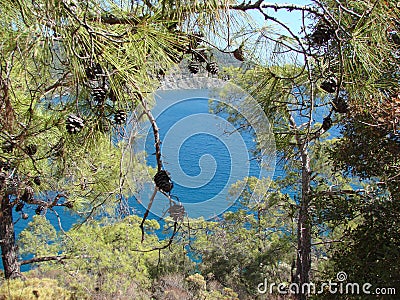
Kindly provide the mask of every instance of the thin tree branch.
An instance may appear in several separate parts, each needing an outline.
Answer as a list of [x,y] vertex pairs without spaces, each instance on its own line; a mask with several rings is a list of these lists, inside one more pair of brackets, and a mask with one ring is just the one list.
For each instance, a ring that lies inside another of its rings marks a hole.
[[311,244],[311,246],[319,245],[324,244],[338,243],[342,243],[345,241],[341,240],[327,240],[329,241],[316,242]]
[[136,250],[139,252],[144,252],[142,253],[150,252],[158,250],[159,251],[167,248],[170,247],[174,239],[174,238],[179,230],[180,226],[178,228],[178,222],[175,221],[173,227],[173,232],[168,241],[166,244],[160,247],[156,247],[151,249],[145,250]]
[[275,10],[275,11],[279,10],[284,9],[288,10],[290,12],[294,10],[303,11],[305,11],[316,15],[321,17],[324,15],[317,9],[309,6],[303,5],[288,4],[266,3],[262,3],[265,1],[261,0],[258,0],[258,1],[252,4],[250,3],[252,2],[247,3],[243,2],[241,4],[237,5],[230,6],[230,9],[237,10],[245,11],[250,10],[257,10],[271,8]]
[[161,149],[161,143],[159,133],[159,129],[157,125],[156,121],[152,113],[148,107],[147,103],[144,99],[141,93],[137,93],[138,96],[144,110],[151,124],[153,132],[155,143],[157,166],[158,171],[162,170]]
[[98,21],[105,24],[112,25],[138,25],[139,21],[137,17],[125,18],[119,18],[113,15],[109,14],[105,15],[104,13],[104,15],[87,17],[88,22],[89,21]]
[[331,191],[333,190],[321,191],[316,193],[313,195],[318,196],[322,195],[325,196],[344,195],[354,195],[361,194],[367,192],[363,189],[354,190],[346,189],[342,189],[344,190]]
[[144,224],[148,216],[153,203],[158,190],[158,189],[156,186],[151,197],[147,208],[140,225],[139,227],[141,228],[141,242],[145,241],[144,240],[144,234],[145,236],[144,228]]
[[51,256],[41,257],[37,257],[30,259],[24,260],[19,262],[20,265],[23,265],[35,263],[49,261],[53,261],[55,260],[60,261],[64,259],[68,259],[71,258],[65,255],[60,255],[62,256]]

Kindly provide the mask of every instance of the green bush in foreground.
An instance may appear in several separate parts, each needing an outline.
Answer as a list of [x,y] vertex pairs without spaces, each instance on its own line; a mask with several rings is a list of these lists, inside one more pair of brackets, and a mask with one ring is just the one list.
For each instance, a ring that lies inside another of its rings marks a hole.
[[7,280],[2,283],[0,287],[0,299],[24,300],[37,299],[55,299],[60,300],[73,299],[70,292],[63,287],[59,287],[59,283],[55,280],[46,278],[41,279],[37,278],[30,278],[25,280],[17,279],[11,280]]

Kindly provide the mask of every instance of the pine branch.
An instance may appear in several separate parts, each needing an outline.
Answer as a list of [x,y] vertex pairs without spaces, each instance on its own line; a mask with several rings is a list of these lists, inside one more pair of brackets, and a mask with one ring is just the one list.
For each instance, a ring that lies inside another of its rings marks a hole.
[[349,8],[344,6],[339,0],[335,0],[336,4],[340,7],[339,8],[346,12],[359,18],[363,17],[359,14],[355,12]]
[[236,10],[246,11],[249,10],[259,10],[271,8],[275,10],[275,11],[279,10],[284,9],[288,10],[290,12],[295,10],[299,11],[303,11],[311,13],[320,17],[324,16],[323,15],[318,9],[304,5],[286,4],[268,3],[262,3],[265,1],[261,0],[258,0],[258,1],[252,4],[251,2],[246,3],[244,2],[238,5],[234,5],[230,7],[231,9]]
[[157,247],[146,250],[138,250],[138,252],[147,253],[145,252],[159,251],[168,248],[172,243],[176,235],[180,228],[180,225],[178,228],[178,222],[175,221],[173,227],[173,232],[168,241],[166,244],[160,247]]
[[135,26],[139,24],[139,20],[138,17],[128,17],[120,18],[115,16],[111,14],[104,14],[100,16],[94,16],[85,18],[89,21],[98,21],[98,22],[110,25],[131,25]]
[[139,101],[140,101],[145,112],[151,124],[153,132],[155,142],[155,146],[156,154],[155,152],[157,163],[157,167],[158,171],[161,171],[162,169],[161,150],[161,146],[160,148],[161,143],[159,133],[159,129],[157,125],[156,121],[150,109],[148,108],[147,103],[141,94],[142,93],[138,93]]
[[280,4],[266,3],[260,6],[264,9],[271,8],[277,11],[281,9],[285,9],[290,12],[294,11],[295,10],[299,11],[303,11],[311,13],[317,16],[322,17],[323,15],[318,9],[304,5],[286,4]]
[[24,260],[19,262],[20,265],[24,265],[41,262],[50,261],[55,261],[53,260],[60,261],[66,259],[67,259],[71,258],[65,255],[60,255],[62,256],[57,255],[58,256],[56,256],[36,257],[31,259]]
[[352,189],[344,189],[335,191],[330,190],[322,191],[315,193],[316,196],[322,195],[324,196],[328,196],[345,195],[356,195],[366,193],[366,190],[364,189],[350,190]]
[[159,188],[155,187],[154,191],[150,199],[148,206],[144,215],[142,219],[141,223],[139,227],[141,228],[141,242],[145,241],[144,240],[144,234],[145,236],[144,228],[144,224],[148,216],[154,200],[157,193],[158,189]]
[[241,10],[243,11],[255,9],[260,9],[261,3],[262,5],[263,0],[259,0],[255,3],[253,4],[252,5],[250,0],[247,4],[244,0],[241,4],[237,5],[231,6],[231,9]]
[[311,246],[313,246],[325,244],[339,243],[343,243],[345,241],[341,240],[327,240],[329,241],[316,242],[311,244]]

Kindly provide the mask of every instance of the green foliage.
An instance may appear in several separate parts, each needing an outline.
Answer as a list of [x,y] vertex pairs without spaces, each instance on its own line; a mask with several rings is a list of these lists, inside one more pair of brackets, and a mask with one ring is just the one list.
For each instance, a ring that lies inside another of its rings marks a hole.
[[[206,280],[199,274],[193,274],[194,264],[182,249],[181,245],[184,241],[172,244],[170,248],[160,251],[149,251],[154,248],[164,246],[166,242],[159,242],[157,237],[153,232],[159,229],[159,224],[153,220],[146,221],[145,226],[147,234],[143,243],[140,242],[141,232],[139,226],[141,219],[133,215],[112,223],[109,219],[87,222],[80,226],[76,226],[66,233],[62,241],[49,245],[49,240],[55,240],[55,233],[53,229],[43,216],[37,216],[21,234],[20,244],[23,248],[24,252],[31,253],[46,255],[52,254],[51,250],[62,248],[63,254],[68,257],[61,262],[55,262],[42,263],[40,267],[31,272],[29,276],[36,276],[40,278],[50,278],[76,299],[91,299],[95,296],[110,299],[127,299],[131,296],[135,299],[151,299],[150,290],[156,299],[183,299],[181,295],[187,295],[188,299],[238,299],[236,293],[229,289],[219,285],[215,286],[208,285],[214,281]],[[187,274],[178,279],[178,275],[186,268]],[[43,236],[46,232],[51,233],[49,237]]]
[[[398,56],[399,44],[389,32],[400,31],[398,1],[348,1],[344,3],[329,0],[317,3],[324,15],[315,14],[314,34],[320,24],[328,26],[332,35],[321,45],[315,45],[306,28],[298,36],[280,37],[276,40],[268,34],[267,27],[244,32],[240,39],[251,39],[254,32],[260,35],[253,45],[240,45],[252,51],[262,66],[226,69],[225,74],[253,96],[267,114],[276,135],[277,149],[284,165],[285,175],[274,182],[262,181],[263,190],[255,190],[259,179],[247,178],[232,187],[232,195],[245,185],[238,210],[226,213],[220,221],[192,220],[182,227],[175,244],[162,251],[149,251],[161,245],[154,232],[160,226],[154,221],[148,221],[146,240],[140,244],[139,218],[132,216],[115,222],[110,219],[92,220],[98,211],[108,216],[114,215],[116,203],[129,197],[148,176],[143,154],[132,154],[136,118],[129,120],[127,128],[115,123],[113,116],[121,110],[142,116],[141,103],[155,101],[144,97],[159,85],[159,77],[181,60],[193,44],[193,30],[205,33],[205,40],[227,41],[228,49],[235,31],[248,26],[237,21],[240,14],[226,9],[234,2],[206,1],[38,1],[2,1],[0,61],[0,160],[5,179],[0,191],[0,199],[12,207],[22,200],[32,205],[43,205],[50,212],[55,205],[70,208],[88,218],[88,223],[73,228],[60,241],[54,229],[43,216],[36,216],[20,236],[20,254],[53,255],[62,251],[68,258],[61,264],[46,263],[38,272],[57,272],[57,280],[83,300],[93,294],[114,299],[135,289],[135,297],[147,299],[152,281],[181,272],[181,284],[161,291],[159,297],[202,299],[237,299],[238,295],[228,289],[214,289],[210,287],[212,279],[253,297],[257,286],[265,277],[276,282],[290,282],[296,253],[295,238],[305,224],[312,227],[313,261],[317,267],[330,273],[345,270],[352,280],[366,281],[379,285],[397,284],[399,271],[396,263],[399,257],[398,204],[399,185],[398,108]],[[341,140],[327,141],[329,128],[314,121],[322,115],[332,117],[334,123],[345,123]],[[84,119],[84,127],[76,134],[67,133],[65,120],[72,113]],[[245,128],[248,120],[226,107],[215,107],[215,111],[231,114],[229,120]],[[333,93],[325,93],[320,84],[331,74],[338,80]],[[276,58],[289,51],[302,56],[293,63]],[[31,298],[32,289],[23,290],[19,281],[11,284],[21,291],[20,298]],[[339,113],[335,104],[344,92],[347,110]],[[199,258],[196,268],[208,277],[195,273],[194,262],[187,256],[189,249]],[[101,87],[107,96],[100,101],[96,100],[93,91]],[[274,43],[272,54],[261,54],[264,44]],[[362,183],[346,178],[346,171],[365,179]],[[382,191],[368,191],[377,177]],[[47,286],[55,283],[42,281],[46,288],[38,292],[51,298]],[[33,188],[34,197],[23,197],[28,188]],[[273,19],[254,3],[256,9],[267,19]],[[282,192],[291,187],[294,200]],[[221,98],[236,97],[225,90]],[[319,264],[318,259],[327,257],[333,260]],[[41,184],[33,184],[35,176],[41,178]],[[38,147],[34,154],[28,149],[31,145]],[[295,224],[295,220],[306,219],[304,223]],[[247,10],[245,2],[238,9]],[[265,61],[269,55],[276,60]]]
[[34,256],[55,255],[62,249],[61,256],[66,256],[62,263],[49,261],[41,264],[37,270],[40,277],[49,274],[63,286],[80,299],[87,299],[92,294],[101,294],[112,298],[125,293],[135,291],[136,295],[146,294],[146,290],[150,287],[151,281],[150,272],[156,268],[159,260],[158,251],[151,251],[154,247],[161,246],[153,231],[159,229],[159,224],[153,220],[146,221],[145,226],[147,234],[143,243],[141,243],[141,231],[139,227],[141,219],[136,216],[130,216],[116,222],[111,222],[108,218],[100,221],[91,221],[73,228],[57,239],[55,230],[43,216],[37,216],[20,235],[19,243],[21,247],[22,254],[34,254]]
[[55,229],[45,217],[40,215],[35,215],[33,219],[24,230],[20,233],[18,238],[19,254],[24,255],[34,254],[39,257],[44,256],[57,255],[60,250],[60,246],[58,240],[57,233]]
[[43,278],[44,279],[34,278],[30,278],[26,280],[16,279],[10,280],[6,280],[1,283],[0,290],[0,299],[19,300],[25,300],[46,299],[74,299],[69,291],[59,286],[59,282],[53,279]]
[[377,190],[370,195],[359,207],[360,214],[362,219],[356,226],[346,228],[344,237],[346,242],[335,246],[332,250],[332,255],[333,271],[337,272],[342,271],[346,272],[351,282],[367,282],[372,284],[374,288],[379,287],[392,287],[400,290],[399,279],[399,272],[398,261],[400,245],[398,224],[399,220],[399,205],[397,201]]
[[209,300],[213,299],[228,300],[238,300],[238,294],[231,289],[227,288],[223,288],[222,291],[216,290],[207,291],[207,283],[203,276],[197,273],[187,277],[186,280],[189,286],[189,290],[192,291],[194,299],[204,299]]
[[345,172],[339,169],[335,168],[330,155],[334,144],[340,140],[336,138],[317,143],[311,148],[310,153],[312,158],[310,163],[316,175],[311,187],[313,202],[313,212],[314,222],[323,228],[333,230],[337,226],[344,224],[356,217],[358,213],[358,206],[363,192],[363,188],[367,188],[368,183],[362,183],[359,177],[348,177]]
[[[399,111],[398,90],[398,43],[395,39],[398,33],[399,12],[396,1],[377,1],[367,15],[354,22],[347,17],[346,23],[353,24],[349,44],[342,40],[344,79],[344,85],[348,92],[350,109],[343,121],[342,138],[334,143],[330,153],[330,159],[336,168],[353,176],[358,176],[371,185],[365,187],[365,193],[352,199],[340,199],[336,207],[346,207],[342,211],[336,210],[335,219],[339,219],[345,215],[355,217],[355,222],[350,223],[345,227],[343,238],[345,243],[335,245],[332,250],[332,272],[345,271],[353,282],[369,282],[375,287],[384,286],[388,287],[393,286],[398,289],[397,267],[398,249],[397,228],[399,208],[397,204],[399,196],[398,168],[399,164],[399,133],[398,123],[395,116]],[[354,4],[353,11],[361,12],[371,8],[372,3],[367,1]]]
[[[291,220],[281,218],[277,225],[268,218],[269,214],[279,214],[280,209],[266,203],[266,223],[260,228],[268,228],[272,225],[278,228],[286,228],[291,243],[286,247],[272,243],[272,248],[282,248],[293,256],[286,260],[286,267],[281,276],[263,270],[264,274],[269,274],[268,278],[276,278],[275,282],[291,282],[296,265],[290,266],[300,248],[310,252],[311,258],[314,270],[323,271],[333,267],[328,260],[332,254],[332,244],[344,242],[344,232],[348,226],[354,226],[361,220],[355,220],[359,213],[359,204],[362,198],[357,189],[362,186],[357,178],[347,178],[345,171],[334,168],[330,151],[336,141],[329,139],[328,129],[313,120],[329,113],[334,122],[340,122],[341,116],[333,114],[332,98],[316,88],[316,82],[311,80],[309,75],[319,71],[310,66],[308,75],[306,69],[285,65],[280,67],[272,66],[260,67],[232,74],[234,81],[250,92],[263,108],[270,120],[274,130],[280,164],[285,171],[282,177],[276,179],[272,187],[279,191],[289,190],[295,202],[288,201],[282,210]],[[303,235],[302,231],[305,226],[310,226],[310,237],[308,241],[302,241],[306,246],[294,246],[296,235],[299,242]],[[232,274],[235,267],[217,259],[218,272]],[[246,243],[245,239],[239,239],[239,246],[232,251],[235,255],[233,260],[239,259]],[[259,270],[253,272],[259,277],[247,286],[254,291],[255,282],[263,280]],[[233,277],[239,282],[252,277],[244,273]],[[247,122],[239,115],[232,115],[233,122]],[[229,246],[224,244],[215,253],[225,254]],[[259,257],[268,256],[268,249],[259,249]],[[272,260],[268,261],[266,269],[274,271],[273,255]],[[313,280],[319,280],[320,274],[313,272]],[[212,243],[221,243],[222,237],[220,236]],[[243,265],[250,270],[244,260],[236,265]],[[211,261],[219,258],[214,252]],[[259,211],[257,206],[252,206],[253,211]],[[229,98],[229,93],[221,96]],[[242,215],[241,220],[249,218]],[[219,271],[220,266],[227,268]],[[310,60],[319,59],[311,56]],[[252,193],[250,188],[247,197]],[[300,219],[305,221],[300,225]],[[223,111],[229,113],[228,109]]]
[[[165,51],[176,43],[182,43],[178,33],[159,29],[164,27],[154,15],[139,21],[140,17],[128,17],[127,7],[118,7],[112,2],[90,2],[87,7],[78,3],[67,3],[62,1],[26,3],[19,5],[11,1],[4,1],[3,5],[9,9],[2,20],[2,45],[0,52],[4,82],[2,111],[0,143],[4,145],[8,143],[13,144],[13,152],[1,152],[1,161],[9,162],[17,170],[9,173],[19,177],[17,195],[23,192],[25,186],[31,186],[34,176],[41,177],[42,184],[34,187],[36,193],[45,199],[47,191],[56,191],[69,196],[76,205],[76,209],[90,210],[94,206],[110,201],[112,195],[125,196],[135,191],[136,184],[140,182],[144,169],[137,158],[131,155],[130,129],[124,131],[111,121],[117,109],[132,111],[137,107],[139,87],[151,93],[151,82],[157,82],[153,77],[161,67],[165,69],[173,65]],[[65,127],[65,119],[71,112],[84,119],[84,128],[77,134],[67,134]],[[107,90],[105,103],[93,103],[93,90],[99,86]],[[28,154],[25,147],[30,144],[37,145],[37,153]],[[95,78],[88,73],[95,64],[101,69]],[[150,49],[155,56],[153,62],[148,58]],[[100,17],[101,22],[96,18],[98,11],[105,12]],[[110,142],[111,136],[117,136],[117,141]],[[116,22],[115,27],[109,18]],[[86,26],[82,26],[83,18]],[[135,178],[135,182],[127,179]]]
[[[304,109],[304,115],[308,110],[305,100],[311,97],[307,88],[308,84],[306,75],[302,68],[292,65],[286,65],[282,66],[256,66],[248,70],[244,71],[239,68],[232,67],[224,69],[225,74],[236,84],[249,94],[259,103],[267,117],[273,129],[276,148],[279,152],[284,151],[290,152],[292,149],[289,144],[293,142],[293,133],[290,132],[289,119],[291,111]],[[229,115],[228,120],[234,124],[237,124],[237,128],[247,128],[249,120],[244,120],[242,116],[238,114],[227,106],[219,106],[214,109],[214,113],[226,113]],[[219,97],[228,102],[236,96],[232,89],[222,90]],[[298,97],[294,96],[294,91],[298,91]]]
[[[100,222],[88,222],[70,230],[64,239],[63,244],[64,254],[72,259],[66,259],[60,269],[71,274],[77,272],[75,277],[66,279],[67,284],[76,290],[77,295],[84,295],[90,292],[99,291],[112,297],[124,292],[135,284],[138,290],[145,289],[150,286],[149,267],[158,263],[158,251],[147,251],[158,245],[158,238],[153,234],[146,235],[145,241],[141,244],[140,217],[131,216],[112,224],[106,218]],[[150,232],[159,228],[157,221],[147,221],[146,227]]]
[[[54,212],[54,206],[61,206],[71,209],[89,219],[100,212],[104,215],[114,216],[117,204],[126,201],[145,180],[150,180],[143,153],[134,153],[135,130],[153,100],[149,95],[160,85],[160,77],[193,50],[193,33],[206,27],[216,31],[223,29],[220,23],[228,17],[224,6],[218,1],[192,1],[176,4],[166,1],[119,1],[18,1],[7,1],[1,3],[4,14],[0,21],[0,86],[0,167],[1,177],[0,198],[11,207],[17,205],[22,217],[28,216],[19,208],[26,203],[25,209],[38,205],[37,213]],[[121,113],[129,120],[116,120],[115,116]],[[28,252],[36,250],[25,243],[23,250]],[[49,248],[35,253],[51,252]],[[12,253],[6,253],[8,257],[18,257]],[[30,236],[23,236],[23,240],[30,240]],[[37,230],[31,228],[23,234]]]
[[[150,277],[159,279],[172,274],[182,274],[183,277],[191,275],[196,268],[196,264],[193,260],[192,255],[188,246],[188,242],[187,237],[184,232],[177,235],[174,239],[173,243],[166,249],[162,250],[161,255],[162,253],[161,259],[155,264],[148,266]],[[166,230],[165,234],[170,234],[170,232]]]
[[[202,229],[195,233],[195,240],[191,246],[194,252],[202,259],[198,266],[202,274],[208,274],[226,286],[235,287],[236,291],[241,291],[249,295],[254,295],[258,283],[262,282],[266,277],[277,282],[285,282],[290,281],[290,268],[294,252],[289,251],[293,248],[293,236],[291,220],[288,214],[290,203],[289,199],[271,187],[265,196],[258,198],[258,203],[249,203],[251,192],[259,193],[264,196],[265,191],[254,191],[258,178],[246,178],[246,190],[241,196],[241,207],[238,211],[225,213],[221,221],[194,223]],[[267,187],[270,183],[265,182],[262,186]]]
[[[343,130],[344,137],[336,143],[332,152],[332,156],[338,167],[347,171],[353,175],[357,175],[365,179],[372,178],[379,178],[382,184],[386,185],[394,196],[398,198],[400,192],[399,187],[398,169],[400,164],[400,147],[396,137],[398,133],[393,133],[393,129],[390,128],[369,126],[365,122],[368,122],[368,116],[360,117],[364,120],[364,123],[359,122],[357,117],[355,120],[349,120]],[[369,121],[373,122],[372,117]]]

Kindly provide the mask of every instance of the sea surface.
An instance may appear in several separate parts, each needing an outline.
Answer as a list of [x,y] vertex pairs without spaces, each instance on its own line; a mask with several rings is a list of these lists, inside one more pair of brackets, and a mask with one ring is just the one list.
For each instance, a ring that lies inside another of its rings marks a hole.
[[[227,197],[230,185],[247,176],[265,176],[264,172],[260,170],[260,165],[251,153],[256,148],[252,131],[236,132],[234,127],[222,116],[217,117],[210,113],[210,103],[207,91],[182,90],[178,91],[161,92],[157,97],[157,104],[152,110],[160,130],[160,138],[162,142],[162,158],[164,167],[170,174],[174,187],[171,193],[174,200],[184,206],[189,217],[199,217],[210,218],[221,214],[225,211],[231,209],[234,204],[235,196]],[[149,165],[156,167],[154,143],[154,138],[149,122],[141,133],[144,139],[137,144],[137,150],[145,150],[148,154],[147,160]],[[158,194],[154,202],[150,217],[158,219],[164,216],[169,206],[169,201],[164,195]],[[146,201],[153,190],[153,186],[148,186],[140,196],[143,204],[139,204],[135,197],[128,199],[133,212],[143,214],[147,205]],[[57,206],[56,211],[59,213],[64,231],[70,229],[78,218],[63,208]],[[33,209],[26,208],[30,213],[30,218],[26,220],[19,219],[19,214],[15,213],[15,229],[17,237],[32,219]],[[58,218],[50,211],[45,215],[58,231],[59,229]],[[30,266],[23,266],[23,270],[27,270]],[[273,170],[269,170],[269,175],[273,174]]]
[[[255,138],[253,130],[239,131],[235,130],[235,126],[226,121],[227,117],[222,114],[218,116],[210,113],[210,103],[207,91],[182,90],[161,92],[157,95],[157,104],[152,110],[157,122],[162,143],[162,158],[165,169],[169,172],[174,185],[171,195],[175,202],[183,205],[187,214],[191,217],[203,217],[207,219],[217,216],[228,210],[235,210],[235,200],[237,195],[229,196],[230,185],[247,176],[266,177],[274,178],[285,175],[283,169],[276,165],[271,153],[267,153],[269,165],[265,169],[261,165],[261,161],[256,160],[258,152],[254,153],[255,147]],[[156,167],[154,139],[149,122],[141,133],[142,139],[137,146],[137,151],[144,150],[148,153],[147,160],[150,166]],[[130,197],[129,203],[133,212],[142,216],[154,187],[149,184],[139,196],[143,203],[139,204],[136,197]],[[154,202],[150,217],[159,220],[168,213],[169,201],[165,196],[159,193]],[[58,206],[55,210],[59,213],[64,230],[69,230],[78,218]],[[15,230],[17,236],[29,223],[34,210],[30,209],[31,217],[27,220],[19,219],[19,215],[15,212]],[[58,219],[49,211],[46,216],[59,231]],[[22,270],[28,270],[30,266],[23,266]]]
[[[159,129],[163,166],[170,174],[174,187],[171,193],[176,202],[183,205],[188,216],[192,218],[202,217],[208,219],[219,215],[230,208],[234,204],[239,192],[229,194],[232,185],[246,177],[253,176],[258,178],[274,176],[275,166],[275,146],[271,147],[271,153],[263,153],[263,155],[256,151],[255,134],[251,128],[241,131],[237,130],[239,125],[227,121],[227,115],[222,113],[217,115],[210,112],[212,106],[223,102],[215,98],[211,102],[208,90],[172,90],[157,93],[157,106],[152,110]],[[147,160],[149,165],[156,167],[156,163],[153,133],[149,123],[144,135],[144,147],[148,156]],[[159,216],[164,215],[170,204],[164,195],[158,194],[152,206],[152,212]],[[141,198],[146,208],[153,189],[150,186]]]

